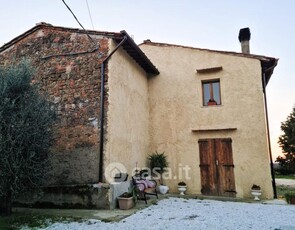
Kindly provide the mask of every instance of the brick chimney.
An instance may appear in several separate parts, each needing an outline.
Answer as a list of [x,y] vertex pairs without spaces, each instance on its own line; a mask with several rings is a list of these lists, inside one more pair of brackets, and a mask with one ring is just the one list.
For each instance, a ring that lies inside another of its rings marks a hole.
[[249,43],[251,34],[250,31],[251,30],[247,27],[248,28],[244,28],[240,29],[239,35],[238,37],[241,44],[241,49],[243,54],[244,53],[249,54],[250,52],[250,47]]

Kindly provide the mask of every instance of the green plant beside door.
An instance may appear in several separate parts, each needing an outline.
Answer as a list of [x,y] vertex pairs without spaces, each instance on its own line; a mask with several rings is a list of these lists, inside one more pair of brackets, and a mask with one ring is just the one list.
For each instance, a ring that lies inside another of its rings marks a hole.
[[159,180],[160,184],[158,187],[160,193],[163,194],[167,193],[169,189],[169,187],[163,184],[163,174],[168,166],[167,156],[166,156],[164,152],[160,153],[159,154],[156,150],[155,152],[151,154],[148,157],[149,162],[150,160],[150,167],[153,173],[157,172],[156,173],[160,176]]

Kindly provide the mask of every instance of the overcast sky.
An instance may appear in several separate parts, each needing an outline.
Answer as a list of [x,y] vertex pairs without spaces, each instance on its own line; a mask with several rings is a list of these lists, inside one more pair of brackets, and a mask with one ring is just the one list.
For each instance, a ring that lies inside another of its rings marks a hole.
[[[148,38],[153,41],[219,50],[240,52],[240,44],[238,40],[238,33],[240,28],[249,27],[251,31],[250,53],[279,58],[279,62],[267,87],[267,92],[273,154],[275,158],[281,151],[277,143],[278,137],[281,133],[280,128],[281,121],[285,121],[295,103],[295,79],[293,71],[295,64],[295,0],[249,0],[245,1],[229,0],[213,0],[209,1],[199,0],[92,0],[88,0],[89,9],[91,13],[94,29],[115,32],[125,30],[134,37],[137,44]],[[79,28],[78,24],[64,5],[61,0],[11,0],[1,4],[0,13],[0,46],[34,26],[39,22],[46,22],[54,25]],[[86,0],[65,0],[75,13],[80,21],[86,29],[93,29],[88,10]]]

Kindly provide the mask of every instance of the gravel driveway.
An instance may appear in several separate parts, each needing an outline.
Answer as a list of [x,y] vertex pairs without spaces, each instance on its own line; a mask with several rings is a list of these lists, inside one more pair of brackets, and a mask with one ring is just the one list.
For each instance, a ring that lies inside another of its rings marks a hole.
[[55,223],[45,229],[52,230],[72,229],[74,230],[85,229],[89,230],[100,229],[126,229],[130,230],[135,229],[206,229],[257,229],[262,230],[267,229],[286,230],[295,229],[295,205],[280,205],[253,203],[227,202],[208,200],[187,199],[179,198],[170,198],[159,201],[156,205],[149,206],[147,209],[140,210],[135,214],[115,223],[106,223],[96,220],[90,220],[80,223],[75,222],[69,223]]
[[277,185],[281,185],[293,187],[295,188],[295,179],[275,179],[275,181]]

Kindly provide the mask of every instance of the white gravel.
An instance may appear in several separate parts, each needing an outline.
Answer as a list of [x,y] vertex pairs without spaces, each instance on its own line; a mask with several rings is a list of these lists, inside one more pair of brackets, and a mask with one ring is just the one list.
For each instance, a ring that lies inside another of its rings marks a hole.
[[281,205],[267,204],[251,203],[227,202],[208,200],[187,199],[177,198],[170,198],[159,201],[157,205],[152,205],[145,209],[137,211],[137,213],[118,222],[112,223],[106,223],[96,220],[90,220],[80,223],[76,222],[66,223],[55,223],[45,229],[50,230],[76,230],[85,229],[89,230],[104,229],[170,229],[245,229],[257,229],[261,230],[266,229],[286,230],[295,229],[295,205]]

